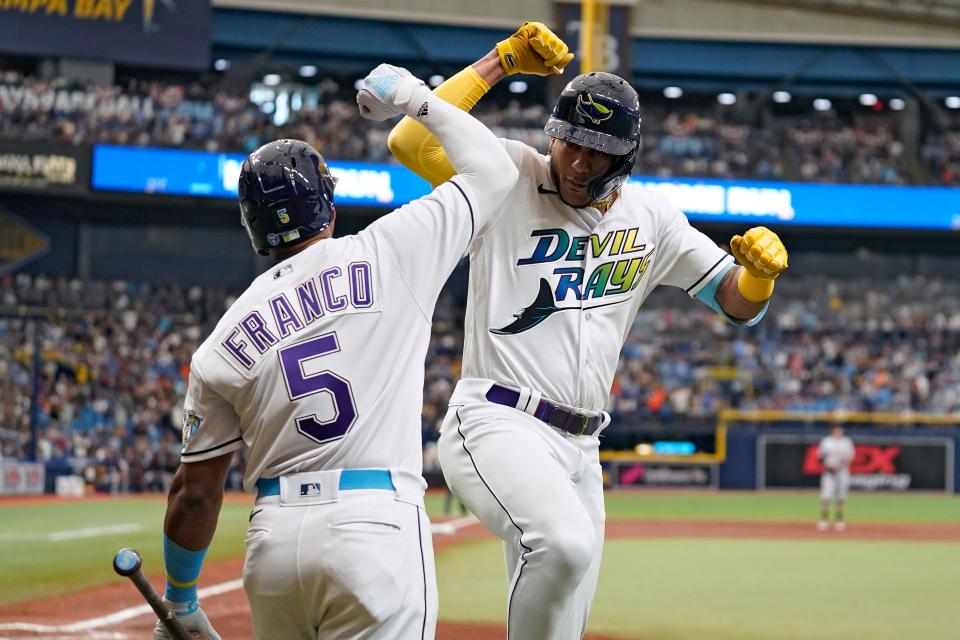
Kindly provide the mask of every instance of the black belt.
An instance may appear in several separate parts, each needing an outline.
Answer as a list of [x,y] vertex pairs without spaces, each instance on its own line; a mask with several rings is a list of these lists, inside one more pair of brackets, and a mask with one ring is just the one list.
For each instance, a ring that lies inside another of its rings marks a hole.
[[[602,423],[602,415],[591,415],[566,409],[546,399],[541,399],[535,411],[530,415],[558,429],[575,436],[592,435],[597,431]],[[516,408],[520,398],[520,392],[494,383],[485,395],[486,400],[493,403]]]

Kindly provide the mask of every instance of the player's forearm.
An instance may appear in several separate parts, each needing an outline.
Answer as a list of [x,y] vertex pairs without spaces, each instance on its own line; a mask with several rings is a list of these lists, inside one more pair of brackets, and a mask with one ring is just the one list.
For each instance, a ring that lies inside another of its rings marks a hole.
[[738,266],[729,270],[715,295],[717,301],[726,313],[733,318],[742,321],[746,321],[756,317],[766,305],[767,301],[751,301],[744,297],[738,285],[738,280],[744,267]]
[[[471,65],[477,72],[489,88],[501,80],[507,75],[501,63],[496,49],[492,49],[488,54],[481,58]],[[437,90],[439,96],[443,83]]]
[[193,551],[204,549],[209,545],[214,535],[223,498],[223,483],[213,487],[186,487],[183,470],[186,465],[181,465],[173,481],[168,498],[168,504],[164,524],[164,534],[171,540],[185,549]]
[[462,181],[469,184],[476,197],[489,200],[501,200],[517,181],[518,171],[500,142],[487,127],[465,112],[450,104],[424,87],[418,87],[419,94],[409,102],[412,106],[409,114],[429,129],[441,144],[451,164]]
[[[435,186],[447,180],[455,174],[456,170],[451,164],[439,140],[417,121],[410,117],[405,117],[394,127],[388,138],[388,147],[396,159]],[[496,69],[501,68],[495,50],[491,59],[489,54],[470,67],[466,68],[440,85],[434,92],[435,95],[458,108],[469,112],[489,89],[490,85],[498,80]]]

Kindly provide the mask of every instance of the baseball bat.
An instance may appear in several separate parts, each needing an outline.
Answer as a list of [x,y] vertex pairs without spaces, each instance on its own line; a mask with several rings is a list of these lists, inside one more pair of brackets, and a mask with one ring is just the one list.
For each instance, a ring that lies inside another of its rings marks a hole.
[[142,558],[136,550],[129,548],[122,548],[115,555],[113,562],[113,567],[116,573],[130,579],[153,610],[161,622],[169,632],[173,640],[192,640],[192,636],[175,617],[172,612],[168,609],[141,572]]

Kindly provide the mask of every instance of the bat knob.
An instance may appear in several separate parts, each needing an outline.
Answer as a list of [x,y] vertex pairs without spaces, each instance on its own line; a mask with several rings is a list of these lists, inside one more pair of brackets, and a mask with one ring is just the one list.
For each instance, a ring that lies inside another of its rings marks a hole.
[[140,554],[135,550],[131,548],[122,548],[116,554],[113,561],[113,568],[119,575],[128,577],[140,570],[142,561]]

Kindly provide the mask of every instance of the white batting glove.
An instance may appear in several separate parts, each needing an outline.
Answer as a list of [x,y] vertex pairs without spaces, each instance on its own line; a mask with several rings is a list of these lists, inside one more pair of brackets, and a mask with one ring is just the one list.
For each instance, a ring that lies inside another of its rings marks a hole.
[[[206,615],[196,602],[173,602],[164,598],[163,602],[174,614],[176,618],[193,637],[198,640],[222,640],[210,623]],[[172,640],[166,627],[158,620],[153,631],[153,640]]]
[[[425,87],[423,81],[413,76],[406,69],[387,64],[380,64],[365,77],[357,95],[357,102],[362,116],[368,119],[380,121],[405,114],[414,115],[420,106],[410,104],[419,87]],[[414,113],[409,113],[412,106]]]

